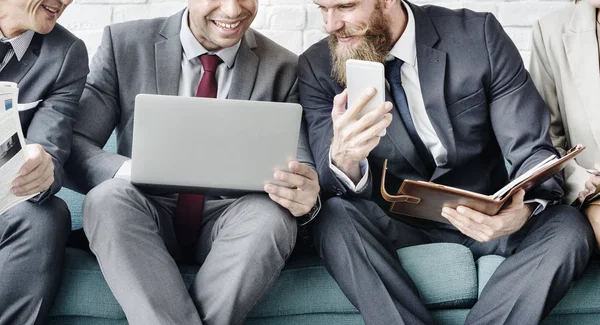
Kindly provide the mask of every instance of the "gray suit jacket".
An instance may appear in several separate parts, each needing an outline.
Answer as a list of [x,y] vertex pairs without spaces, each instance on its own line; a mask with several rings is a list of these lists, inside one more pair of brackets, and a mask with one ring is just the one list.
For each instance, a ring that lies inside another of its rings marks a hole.
[[52,157],[54,165],[54,182],[50,189],[45,193],[42,199],[58,192],[62,186],[65,174],[63,167],[69,156],[71,145],[73,124],[77,115],[77,105],[83,90],[88,72],[88,55],[84,43],[64,28],[58,24],[51,32],[45,35],[35,34],[23,58],[19,62],[14,55],[7,65],[0,73],[0,80],[16,82],[19,88],[19,94],[18,103],[25,104],[41,101],[37,106],[19,112],[22,129],[27,142],[40,144]]
[[[386,135],[368,157],[372,173],[368,189],[359,195],[373,200],[387,211],[390,205],[382,199],[379,189],[383,160],[389,158],[387,179],[388,191],[395,193],[404,179],[428,180],[485,194],[493,193],[508,182],[509,176],[505,167],[504,157],[512,164],[510,179],[520,174],[545,158],[556,153],[549,136],[549,113],[523,65],[519,52],[493,15],[465,10],[451,10],[434,6],[417,6],[410,4],[415,16],[417,57],[420,83],[427,113],[442,143],[448,152],[448,162],[431,173],[426,170],[412,143],[396,109],[392,109],[393,120]],[[328,154],[332,136],[331,108],[334,96],[344,89],[330,78],[331,62],[326,39],[307,50],[299,59],[299,80],[300,98],[307,122],[310,143],[319,173],[322,192],[343,196],[352,195],[335,176],[329,167]],[[559,177],[543,184],[536,193],[527,193],[539,198],[558,199],[562,194]]]
[[[180,32],[182,11],[172,17],[127,22],[106,27],[101,44],[92,62],[90,74],[80,102],[81,113],[75,126],[72,153],[67,168],[69,175],[69,187],[84,193],[104,181],[113,177],[120,167],[131,155],[133,117],[135,96],[139,93],[177,95],[181,69],[182,46],[180,40]],[[243,38],[236,58],[233,79],[228,98],[234,99],[285,102],[297,102],[297,56],[250,28]],[[118,154],[106,152],[101,149],[116,127]],[[299,154],[299,160],[313,160],[305,155],[311,152],[305,148]]]
[[568,202],[573,201],[590,176],[584,169],[593,167],[600,158],[600,113],[598,109],[600,105],[600,59],[598,55],[598,43],[596,25],[596,9],[585,0],[576,5],[572,5],[543,17],[533,25],[533,43],[530,68],[532,78],[551,111],[551,137],[555,146],[562,152],[579,143],[586,145],[586,150],[565,167],[565,189]]

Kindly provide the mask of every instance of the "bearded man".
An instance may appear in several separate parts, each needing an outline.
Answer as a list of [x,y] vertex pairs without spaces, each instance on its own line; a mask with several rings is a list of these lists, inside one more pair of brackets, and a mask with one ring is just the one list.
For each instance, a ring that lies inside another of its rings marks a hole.
[[[393,214],[379,191],[384,160],[388,159],[387,182],[388,192],[395,192],[404,179],[431,181],[484,194],[491,194],[547,157],[556,154],[548,134],[550,119],[547,109],[523,65],[519,52],[493,15],[465,10],[450,10],[434,6],[417,6],[398,0],[314,0],[321,11],[329,37],[308,49],[299,59],[300,100],[305,110],[311,147],[317,166],[322,193],[332,196],[322,207],[322,216],[313,225],[315,244],[328,269],[346,295],[363,316],[366,324],[433,324],[433,319],[421,300],[414,284],[400,263],[396,250],[403,247],[438,242],[451,242],[468,246],[476,258],[490,253],[507,257],[493,275],[467,317],[466,324],[538,324],[565,294],[574,278],[582,272],[592,252],[592,234],[589,225],[577,210],[560,204],[562,179],[558,175],[526,193],[522,190],[494,217],[463,207],[443,209],[442,215],[449,223],[445,224]],[[374,89],[367,89],[356,106],[347,106],[344,63],[349,58],[378,61],[386,64],[388,102],[359,118],[358,113],[374,94]],[[505,168],[505,158],[511,165],[510,174]],[[388,134],[379,137],[385,128]]]

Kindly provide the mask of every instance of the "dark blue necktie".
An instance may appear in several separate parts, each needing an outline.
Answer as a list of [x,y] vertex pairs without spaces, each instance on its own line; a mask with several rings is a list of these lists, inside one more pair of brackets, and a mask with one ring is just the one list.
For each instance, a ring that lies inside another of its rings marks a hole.
[[436,165],[433,157],[419,136],[411,116],[405,92],[402,86],[401,75],[401,68],[404,62],[401,60],[396,58],[392,61],[388,61],[386,64],[386,78],[390,86],[390,90],[396,107],[411,139],[417,151],[427,170],[431,173],[435,169]]

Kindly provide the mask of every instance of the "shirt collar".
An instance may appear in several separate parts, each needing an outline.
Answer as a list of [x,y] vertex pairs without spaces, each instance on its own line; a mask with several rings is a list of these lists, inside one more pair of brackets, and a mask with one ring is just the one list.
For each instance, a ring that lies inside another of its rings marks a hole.
[[230,68],[232,68],[235,62],[236,56],[241,43],[241,41],[231,47],[226,48],[213,52],[206,50],[197,40],[191,31],[188,24],[188,9],[186,9],[182,16],[181,28],[180,33],[180,38],[184,54],[187,60],[196,60],[198,56],[208,53],[219,56],[224,63]]
[[5,38],[3,34],[0,31],[0,41],[6,42],[10,42],[18,61],[20,61],[25,54],[28,48],[35,33],[29,30],[13,38],[9,39]]
[[389,54],[399,59],[412,66],[416,66],[416,39],[415,22],[414,15],[410,7],[405,1],[402,1],[407,13],[407,19],[408,19],[406,27],[403,33],[399,39],[394,45]]

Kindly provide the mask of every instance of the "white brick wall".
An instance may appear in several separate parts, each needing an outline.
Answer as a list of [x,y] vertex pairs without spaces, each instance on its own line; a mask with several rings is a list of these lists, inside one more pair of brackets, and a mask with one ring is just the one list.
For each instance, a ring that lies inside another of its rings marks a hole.
[[[150,18],[170,15],[184,8],[187,4],[187,0],[75,0],[58,21],[85,41],[91,58],[100,42],[103,27],[108,24],[143,18]],[[253,27],[295,53],[300,53],[325,35],[320,14],[312,0],[259,0],[259,12],[254,22]],[[421,4],[429,3],[452,8],[464,7],[477,11],[487,11],[495,14],[519,49],[526,63],[528,64],[531,39],[531,26],[533,22],[546,13],[565,6],[570,0],[439,0],[435,1],[413,0],[414,3]]]

